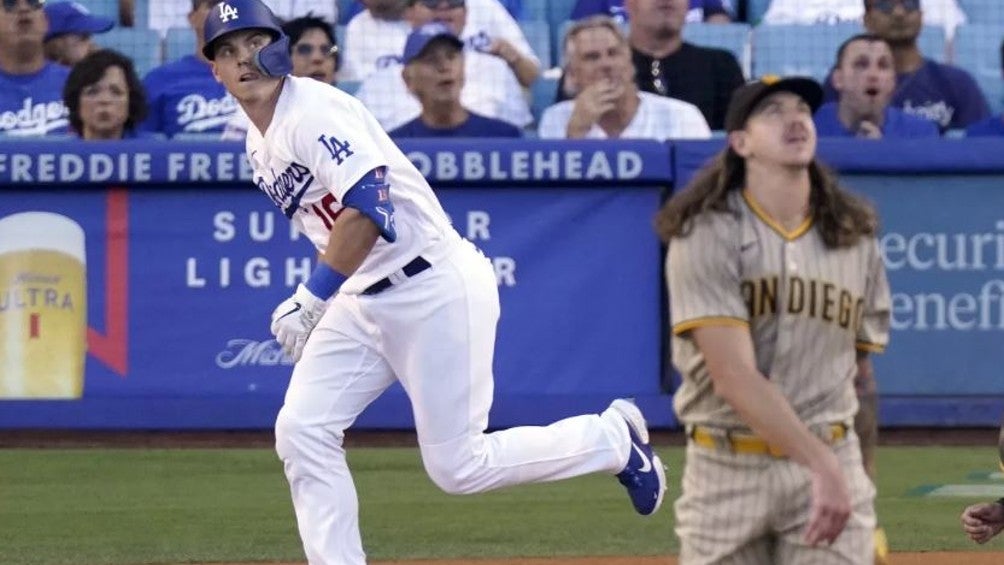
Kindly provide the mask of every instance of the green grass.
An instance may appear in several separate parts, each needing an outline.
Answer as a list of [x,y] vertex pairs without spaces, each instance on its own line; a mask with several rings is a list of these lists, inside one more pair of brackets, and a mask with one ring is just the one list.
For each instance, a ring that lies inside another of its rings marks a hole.
[[[302,560],[286,483],[272,450],[110,450],[15,450],[0,450],[0,562],[4,565],[113,565],[221,561]],[[647,520],[634,514],[621,488],[612,477],[592,476],[553,484],[518,487],[494,493],[463,497],[444,495],[425,477],[416,449],[352,449],[349,454],[360,498],[363,540],[371,559],[551,555],[667,554],[677,549],[672,529],[672,501],[679,493],[680,448],[659,448],[671,470],[671,489],[664,509]],[[923,498],[912,493],[920,486],[938,483],[967,483],[971,472],[996,470],[996,449],[986,448],[881,448],[878,513],[895,550],[974,550],[958,527],[958,513],[971,500]]]

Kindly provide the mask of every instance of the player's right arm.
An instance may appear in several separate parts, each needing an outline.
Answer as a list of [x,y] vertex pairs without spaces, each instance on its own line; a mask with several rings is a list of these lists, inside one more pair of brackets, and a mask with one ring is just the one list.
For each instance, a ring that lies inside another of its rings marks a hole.
[[698,217],[690,235],[671,240],[667,260],[667,273],[674,333],[694,341],[702,356],[716,394],[729,405],[756,434],[781,450],[790,458],[810,469],[813,479],[812,513],[805,534],[806,543],[814,544],[833,541],[844,528],[851,512],[849,489],[835,454],[807,428],[778,389],[757,367],[753,341],[750,333],[747,308],[741,292],[741,276],[739,270],[739,231],[721,218],[713,220]]

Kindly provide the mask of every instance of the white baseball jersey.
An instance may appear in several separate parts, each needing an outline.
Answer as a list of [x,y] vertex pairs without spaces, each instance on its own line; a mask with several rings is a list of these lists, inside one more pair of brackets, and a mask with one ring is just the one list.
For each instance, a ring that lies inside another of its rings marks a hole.
[[270,126],[264,134],[251,124],[246,141],[247,154],[254,173],[254,182],[315,246],[321,254],[327,246],[332,222],[343,211],[342,198],[363,176],[377,168],[385,167],[391,202],[395,208],[397,240],[391,244],[381,238],[359,268],[340,289],[341,293],[356,294],[396,271],[440,241],[457,236],[447,216],[425,179],[391,140],[358,100],[336,88],[310,78],[286,76]]
[[852,381],[857,369],[855,348],[881,352],[888,339],[891,300],[883,261],[875,238],[864,238],[849,248],[829,249],[809,219],[796,230],[788,232],[763,212],[751,197],[737,190],[728,196],[733,213],[705,213],[695,219],[691,234],[670,241],[667,263],[673,336],[673,361],[683,376],[683,384],[675,394],[674,405],[681,422],[744,429],[745,423],[723,399],[714,393],[707,366],[689,331],[699,326],[729,324],[749,327],[759,371],[774,382],[803,422],[809,425],[849,421],[858,409]]
[[400,61],[411,26],[406,20],[389,21],[373,17],[369,10],[365,10],[352,18],[346,26],[343,64],[339,71],[339,79],[349,81],[362,81],[379,69],[391,66],[400,66]]
[[[391,67],[400,68],[402,55],[407,37],[412,27],[404,20],[394,21],[378,20],[367,10],[355,16],[348,24],[346,29],[344,65],[339,74],[341,80],[362,81],[378,70]],[[539,66],[539,61],[518,24],[504,7],[496,0],[467,0],[467,20],[460,37],[470,50],[485,51],[495,37],[505,39],[523,55],[536,61]]]
[[[636,114],[619,137],[623,139],[652,139],[663,141],[669,139],[706,139],[711,137],[711,131],[701,111],[695,106],[685,101],[644,92],[639,92],[640,101]],[[575,100],[566,100],[547,108],[542,115],[538,133],[540,138],[549,139],[565,139],[568,125],[574,108]],[[608,135],[598,124],[594,124],[585,137],[589,139],[607,139]]]
[[[460,95],[460,101],[463,106],[481,115],[502,120],[521,128],[529,124],[533,117],[521,86],[512,71],[503,60],[495,56],[464,49],[464,85]],[[402,76],[402,65],[380,69],[373,73],[362,83],[356,95],[386,130],[390,131],[417,118],[421,112],[421,104],[408,90]]]

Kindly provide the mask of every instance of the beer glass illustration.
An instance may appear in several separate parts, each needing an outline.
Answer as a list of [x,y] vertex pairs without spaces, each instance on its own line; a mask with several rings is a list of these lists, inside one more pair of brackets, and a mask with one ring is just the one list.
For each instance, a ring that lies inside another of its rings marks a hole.
[[71,218],[48,212],[24,212],[0,218],[0,399],[80,398],[82,394],[87,331],[85,239],[83,229]]

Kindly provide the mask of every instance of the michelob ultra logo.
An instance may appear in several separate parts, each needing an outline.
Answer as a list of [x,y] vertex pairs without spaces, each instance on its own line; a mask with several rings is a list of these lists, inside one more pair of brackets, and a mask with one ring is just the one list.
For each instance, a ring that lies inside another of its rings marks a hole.
[[0,398],[78,398],[82,396],[87,327],[86,314],[86,264],[83,229],[73,220],[61,215],[44,212],[26,212],[0,218],[0,368]]

